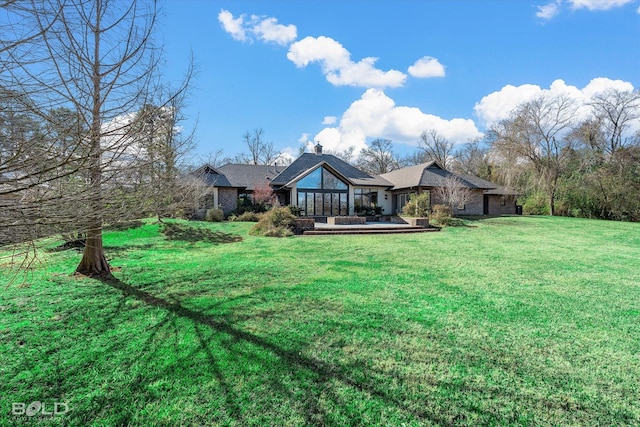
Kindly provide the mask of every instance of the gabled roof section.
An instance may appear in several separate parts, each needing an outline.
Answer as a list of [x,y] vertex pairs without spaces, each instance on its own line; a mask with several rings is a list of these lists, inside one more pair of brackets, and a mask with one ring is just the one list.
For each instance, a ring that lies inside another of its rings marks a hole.
[[282,170],[281,166],[254,165],[250,164],[235,164],[229,163],[222,166],[215,168],[209,165],[203,165],[191,174],[203,180],[206,185],[218,187],[231,188],[238,188],[253,191],[255,186],[262,183],[269,184],[270,180]]
[[205,184],[209,186],[224,187],[233,187],[229,181],[226,176],[221,173],[215,168],[207,164],[206,164],[194,170],[191,174],[197,178],[202,180]]
[[217,168],[217,171],[225,177],[229,183],[229,187],[241,188],[252,191],[256,185],[263,184],[269,184],[272,179],[282,170],[282,166],[266,165],[238,164],[229,163]]
[[393,185],[392,189],[399,189],[417,187],[421,185],[420,183],[423,175],[426,168],[432,165],[436,165],[440,167],[438,163],[434,161],[430,162],[395,170],[381,175],[385,179],[392,183]]
[[440,187],[444,186],[449,178],[454,177],[458,179],[463,186],[473,189],[490,189],[498,187],[495,184],[475,176],[469,175],[460,175],[446,170],[436,161],[429,162],[400,169],[381,175],[381,177],[393,183],[393,190],[423,187]]
[[372,176],[358,169],[335,156],[328,154],[324,154],[304,153],[283,171],[272,179],[272,185],[283,187],[289,186],[294,182],[300,179],[319,167],[325,165],[338,176],[352,185],[357,186],[370,186],[389,187],[393,184],[379,176]]

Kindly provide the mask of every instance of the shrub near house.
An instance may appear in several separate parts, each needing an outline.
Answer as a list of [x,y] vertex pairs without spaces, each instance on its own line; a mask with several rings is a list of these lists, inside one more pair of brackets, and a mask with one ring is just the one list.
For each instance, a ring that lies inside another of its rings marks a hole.
[[257,224],[252,227],[249,234],[271,237],[282,237],[293,236],[293,231],[292,230],[295,218],[288,207],[274,207],[266,213],[262,215]]

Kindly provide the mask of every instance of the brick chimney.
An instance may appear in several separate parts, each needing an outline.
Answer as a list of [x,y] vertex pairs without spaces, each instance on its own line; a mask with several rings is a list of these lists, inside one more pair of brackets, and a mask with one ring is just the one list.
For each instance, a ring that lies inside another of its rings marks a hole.
[[315,154],[318,155],[322,155],[322,147],[319,142],[316,146],[315,144]]

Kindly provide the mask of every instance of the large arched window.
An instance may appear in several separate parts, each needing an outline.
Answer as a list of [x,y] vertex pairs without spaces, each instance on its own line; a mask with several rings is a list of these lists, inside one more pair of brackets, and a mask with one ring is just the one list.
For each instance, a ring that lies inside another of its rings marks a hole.
[[348,185],[332,173],[323,167],[319,167],[297,182],[297,198],[298,206],[301,210],[301,214],[307,216],[325,216],[348,215]]

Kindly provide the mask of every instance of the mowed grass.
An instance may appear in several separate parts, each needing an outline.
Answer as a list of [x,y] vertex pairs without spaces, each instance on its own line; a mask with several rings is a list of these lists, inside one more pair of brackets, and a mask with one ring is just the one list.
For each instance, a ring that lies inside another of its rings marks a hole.
[[[543,217],[509,217],[469,221],[469,227],[448,228],[434,234],[266,238],[247,235],[251,224],[177,223],[198,228],[199,232],[173,233],[170,241],[153,224],[105,234],[105,245],[116,279],[103,281],[70,275],[81,256],[76,250],[46,252],[34,271],[11,282],[6,256],[0,275],[0,425],[26,425],[44,421],[49,425],[141,426],[186,425],[265,426],[582,425],[640,425],[640,224]],[[49,412],[56,402],[65,402],[70,410],[62,415],[13,415],[11,403],[42,401]],[[42,244],[51,249],[61,242],[47,241]]]

